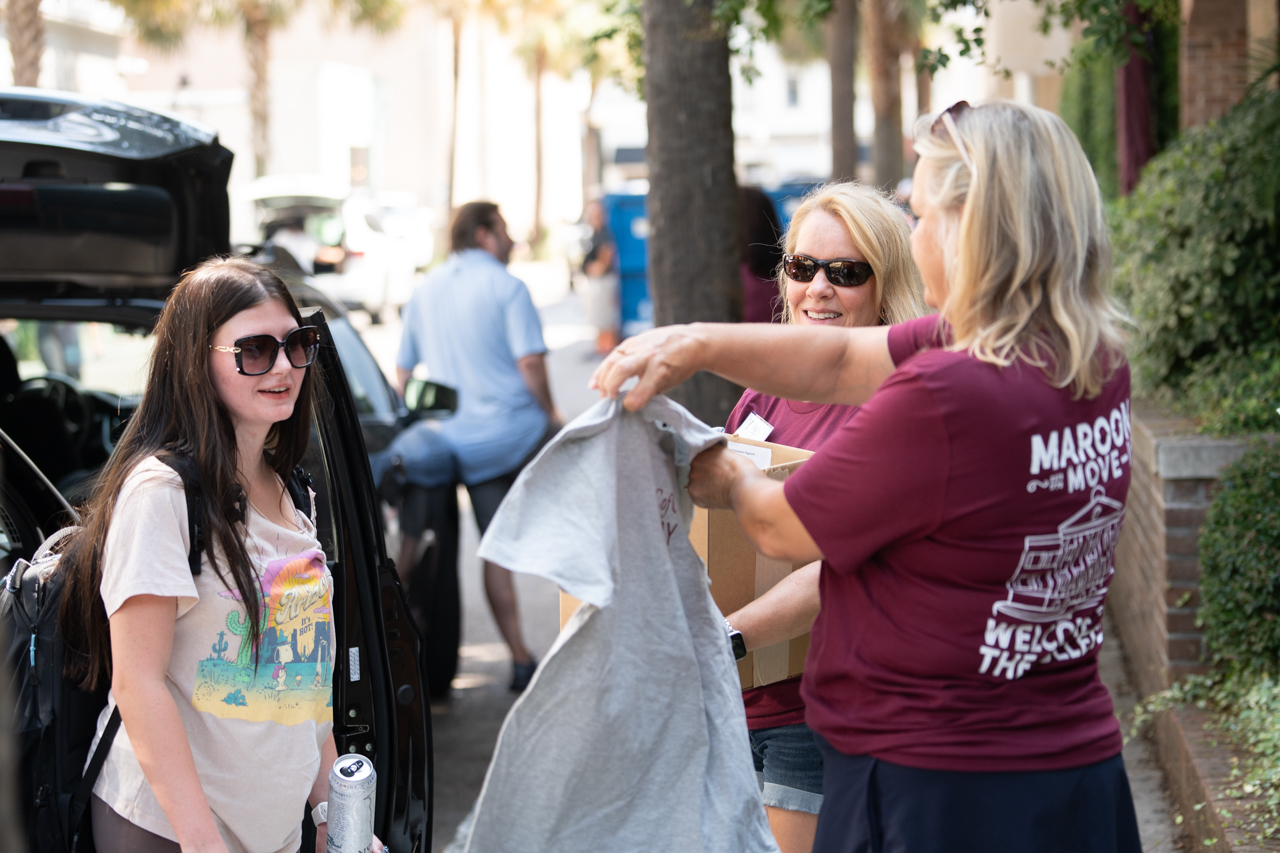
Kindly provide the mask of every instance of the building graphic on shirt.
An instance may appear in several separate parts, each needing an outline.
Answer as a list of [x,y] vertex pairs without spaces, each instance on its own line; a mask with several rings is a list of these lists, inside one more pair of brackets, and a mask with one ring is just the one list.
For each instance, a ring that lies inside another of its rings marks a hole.
[[[219,631],[210,644],[211,655],[198,663],[191,704],[198,710],[226,719],[275,722],[288,725],[331,718],[332,652],[331,582],[326,573],[322,552],[313,550],[268,563],[261,577],[261,640],[255,650],[249,643],[247,618],[243,610],[232,610],[226,621],[226,631]],[[229,653],[229,634],[240,642],[233,658]],[[222,591],[221,596],[239,600],[239,591]]]
[[1104,599],[1114,568],[1115,552],[1124,516],[1124,504],[1108,497],[1102,487],[1094,487],[1088,504],[1059,525],[1057,533],[1024,537],[1024,550],[1015,573],[1006,583],[1008,598],[993,605],[993,614],[1035,623],[1054,622],[1082,609],[1100,605]]

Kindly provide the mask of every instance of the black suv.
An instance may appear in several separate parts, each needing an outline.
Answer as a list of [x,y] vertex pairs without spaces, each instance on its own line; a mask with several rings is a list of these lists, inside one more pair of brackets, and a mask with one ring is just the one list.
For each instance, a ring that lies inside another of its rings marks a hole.
[[[139,401],[153,326],[181,272],[212,255],[230,253],[227,180],[234,155],[219,143],[215,132],[181,119],[118,104],[41,90],[0,89],[0,458],[0,577],[20,558],[29,558],[46,536],[76,519],[70,503],[86,494]],[[315,293],[298,293],[304,316],[321,330],[323,345],[314,369],[322,370],[328,395],[313,411],[314,431],[304,466],[315,482],[319,536],[335,580],[334,630],[337,647],[333,684],[334,732],[339,752],[368,755],[377,769],[375,831],[396,853],[425,850],[431,837],[432,767],[429,709],[419,666],[420,641],[384,543],[382,513],[371,475],[364,432],[375,446],[387,442],[400,405],[353,329]]]

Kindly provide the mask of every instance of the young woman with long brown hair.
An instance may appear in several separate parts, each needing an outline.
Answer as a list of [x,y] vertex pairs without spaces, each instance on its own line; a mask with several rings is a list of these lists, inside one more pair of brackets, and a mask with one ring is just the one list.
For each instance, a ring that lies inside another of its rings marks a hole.
[[[273,273],[244,259],[212,259],[184,275],[159,317],[145,394],[83,511],[84,529],[75,535],[62,558],[67,577],[60,618],[72,674],[88,687],[109,678],[110,700],[99,721],[99,738],[114,707],[123,720],[94,789],[91,814],[97,851],[238,851],[291,853],[299,848],[303,805],[326,802],[328,771],[337,755],[332,734],[331,580],[311,516],[296,509],[284,483],[305,452],[319,379],[309,367],[319,348],[318,331],[306,325],[285,286]],[[179,475],[159,458],[168,454],[186,458],[200,486],[201,572],[191,571],[186,495]],[[324,849],[325,825],[320,824],[318,849]]]

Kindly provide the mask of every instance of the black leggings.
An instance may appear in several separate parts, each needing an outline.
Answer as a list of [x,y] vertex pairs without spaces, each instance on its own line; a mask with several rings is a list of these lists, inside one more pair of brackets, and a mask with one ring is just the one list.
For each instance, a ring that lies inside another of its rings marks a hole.
[[95,795],[91,799],[91,815],[94,846],[99,853],[180,853],[180,845],[137,826],[116,812]]

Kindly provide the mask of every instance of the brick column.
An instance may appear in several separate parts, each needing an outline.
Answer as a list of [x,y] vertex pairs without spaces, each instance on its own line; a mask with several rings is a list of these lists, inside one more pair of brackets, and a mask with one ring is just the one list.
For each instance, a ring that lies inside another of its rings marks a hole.
[[1233,106],[1241,101],[1248,83],[1248,0],[1182,0],[1183,27],[1181,32],[1179,68],[1180,80],[1180,123],[1183,128],[1201,125],[1224,114]]
[[1136,403],[1133,414],[1133,471],[1122,535],[1117,549],[1116,568],[1107,605],[1128,656],[1139,693],[1144,696],[1166,688],[1172,679],[1207,670],[1202,632],[1194,625],[1199,603],[1198,535],[1207,509],[1215,494],[1220,470],[1245,452],[1245,442],[1196,436],[1192,423]]

